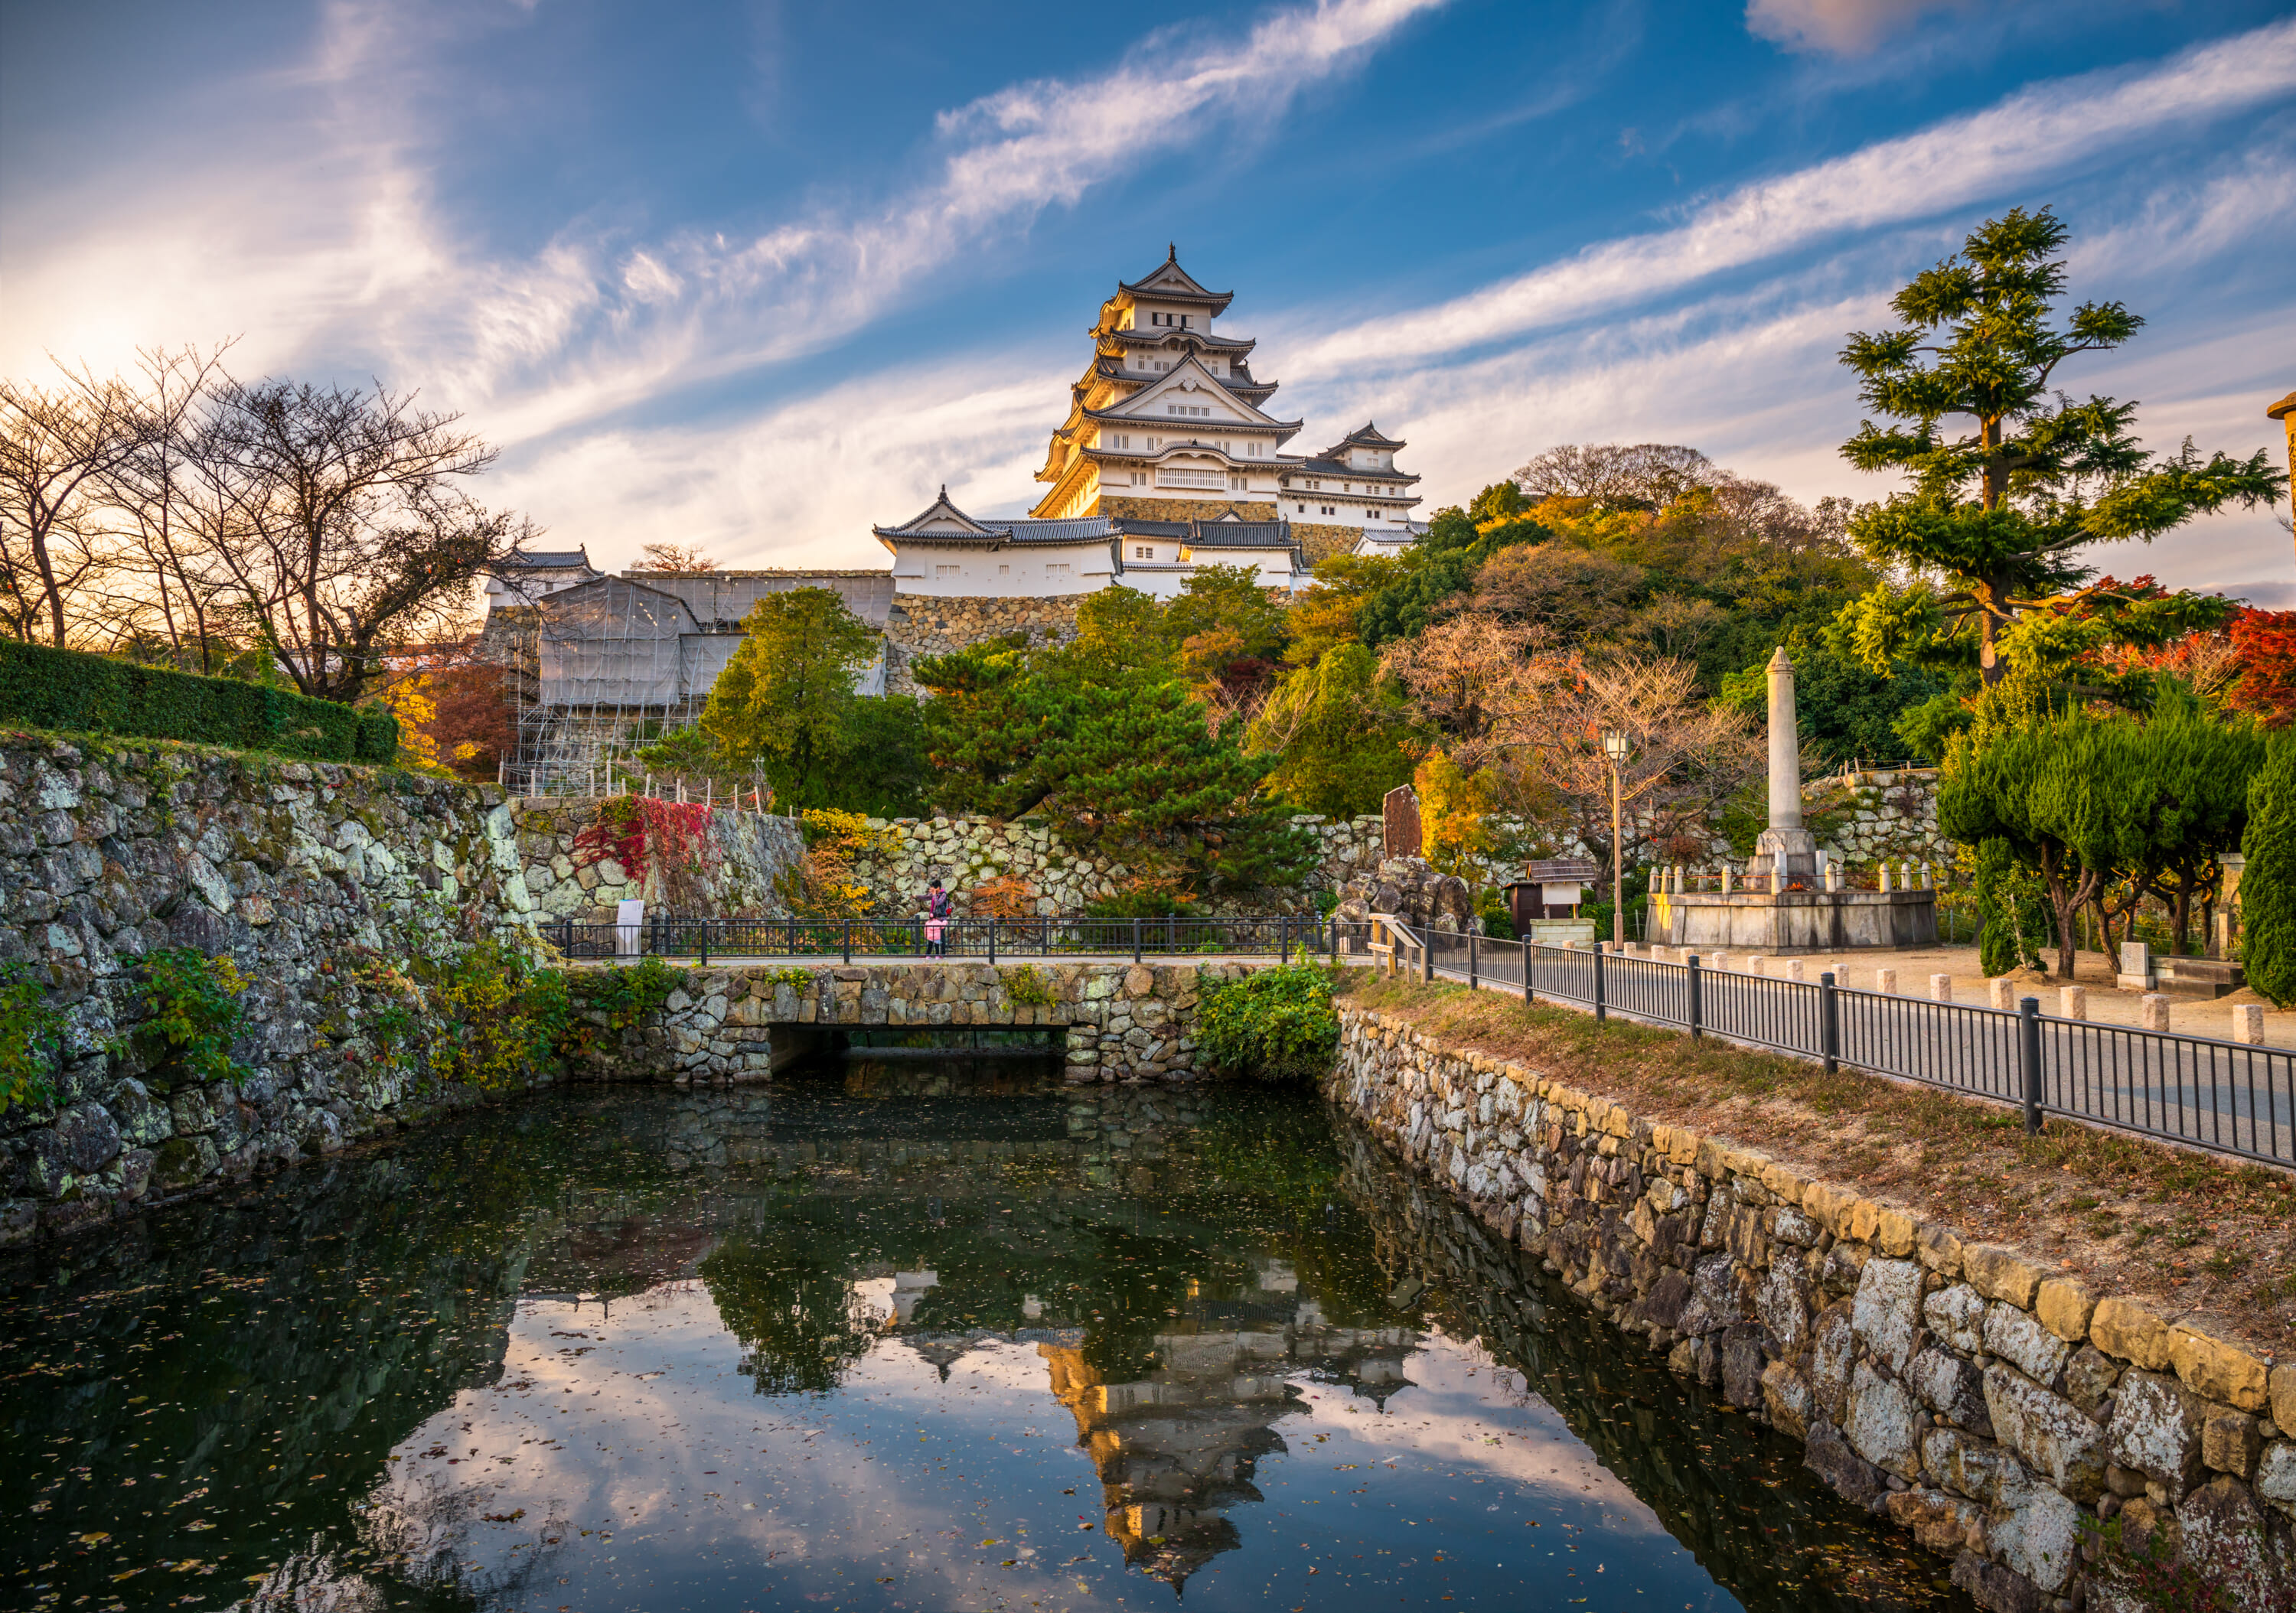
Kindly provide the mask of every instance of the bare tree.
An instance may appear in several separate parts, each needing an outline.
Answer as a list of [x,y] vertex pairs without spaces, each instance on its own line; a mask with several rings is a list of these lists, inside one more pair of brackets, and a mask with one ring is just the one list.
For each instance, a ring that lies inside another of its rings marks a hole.
[[143,382],[135,397],[144,427],[136,447],[112,464],[101,479],[104,515],[115,524],[120,560],[104,598],[116,636],[133,645],[163,645],[165,659],[183,669],[211,674],[244,645],[234,643],[228,628],[234,614],[209,560],[237,529],[235,487],[213,481],[212,467],[190,450],[210,389],[226,379],[221,362],[232,343],[228,340],[204,352],[196,347],[139,350]]
[[1624,653],[1595,658],[1578,652],[1526,654],[1527,630],[1475,612],[1452,618],[1389,651],[1382,664],[1404,684],[1419,715],[1450,735],[1450,757],[1470,770],[1488,768],[1507,790],[1535,789],[1546,811],[1559,814],[1582,844],[1608,852],[1611,766],[1601,740],[1606,730],[1625,733],[1630,746],[1620,776],[1630,847],[1667,844],[1693,832],[1764,765],[1762,747],[1742,713],[1710,708],[1697,693],[1694,667],[1686,661]]
[[413,395],[269,381],[220,386],[189,447],[234,528],[208,555],[214,577],[234,595],[251,629],[306,695],[355,701],[382,672],[386,651],[406,641],[455,630],[468,605],[471,585],[534,533],[524,522],[476,504],[460,485],[491,464],[496,453],[449,416],[417,410]]
[[663,541],[645,544],[641,548],[642,558],[628,568],[631,571],[672,573],[712,571],[718,569],[718,562],[698,545]]
[[1609,848],[1610,763],[1601,740],[1605,731],[1625,733],[1629,749],[1619,770],[1628,854],[1639,847],[1660,847],[1698,834],[1719,806],[1759,772],[1766,761],[1761,743],[1742,712],[1710,706],[1697,692],[1694,666],[1678,659],[1622,654],[1597,660],[1571,656],[1545,658],[1526,668],[1495,723],[1495,741],[1503,748],[1528,748],[1539,753],[1546,780],[1585,845]]
[[1532,500],[1558,496],[1586,498],[1607,509],[1660,509],[1696,487],[1710,484],[1721,474],[1704,453],[1684,446],[1646,443],[1633,445],[1600,444],[1556,446],[1538,454],[1515,471],[1513,479]]
[[1708,599],[1666,594],[1635,613],[1626,627],[1626,636],[1643,640],[1660,656],[1670,658],[1694,658],[1699,648],[1730,620],[1729,614]]
[[0,378],[0,626],[20,639],[37,640],[45,627],[47,642],[62,647],[70,635],[67,603],[101,575],[110,560],[105,527],[94,508],[102,478],[145,441],[149,426],[132,390],[116,380],[99,380],[85,369],[74,371],[58,363],[62,382],[53,390]]
[[1610,639],[1626,626],[1645,577],[1644,568],[1565,541],[1502,548],[1478,569],[1467,608],[1525,626],[1540,644],[1594,643]]

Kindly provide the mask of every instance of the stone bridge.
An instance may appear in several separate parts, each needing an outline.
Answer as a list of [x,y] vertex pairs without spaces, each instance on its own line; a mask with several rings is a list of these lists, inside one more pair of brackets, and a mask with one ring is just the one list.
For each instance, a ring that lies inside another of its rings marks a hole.
[[824,1048],[835,1030],[880,1028],[926,1032],[946,1028],[1042,1029],[1048,1051],[1062,1052],[1066,1079],[1072,1083],[1189,1080],[1196,1077],[1195,1034],[1201,986],[1273,966],[1273,960],[1210,960],[1179,964],[1054,959],[995,966],[967,958],[877,964],[734,965],[692,970],[658,1017],[593,1053],[594,1074],[601,1078],[702,1080],[757,1079]]

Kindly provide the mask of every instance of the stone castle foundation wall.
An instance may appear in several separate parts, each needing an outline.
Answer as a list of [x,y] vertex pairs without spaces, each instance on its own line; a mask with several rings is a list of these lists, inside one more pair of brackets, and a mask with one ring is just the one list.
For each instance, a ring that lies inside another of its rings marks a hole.
[[1215,521],[1232,510],[1240,520],[1271,521],[1279,519],[1276,504],[1265,500],[1148,496],[1103,493],[1089,513],[1115,518],[1179,522],[1194,520]]
[[720,808],[711,815],[709,857],[705,866],[667,875],[655,866],[636,880],[612,858],[578,864],[574,845],[581,831],[594,823],[608,798],[534,798],[513,801],[512,816],[523,879],[538,921],[613,922],[622,899],[644,899],[651,912],[697,913],[713,917],[775,918],[789,916],[785,896],[790,877],[804,856],[802,831],[796,819],[742,809]]
[[1334,556],[1351,553],[1361,538],[1364,528],[1306,521],[1294,517],[1292,532],[1311,568]]
[[[877,897],[880,912],[893,917],[920,912],[931,880],[941,880],[960,915],[972,913],[973,891],[997,878],[1024,879],[1032,888],[1031,909],[1041,916],[1074,913],[1129,888],[1136,872],[1122,861],[1070,847],[1043,820],[946,816],[925,819],[867,820],[883,839],[879,850],[855,864],[857,876]],[[1300,913],[1313,912],[1317,892],[1336,888],[1380,861],[1381,820],[1376,815],[1334,820],[1302,815],[1293,822],[1316,833],[1324,848],[1317,868],[1300,886],[1287,889],[1230,895],[1210,905],[1217,911],[1234,913]]]
[[[63,1011],[63,1046],[53,1102],[19,1104],[0,1114],[0,1243],[81,1231],[144,1200],[343,1146],[470,1093],[420,1094],[411,1076],[376,1064],[370,1028],[398,999],[352,977],[357,960],[439,957],[481,937],[527,945],[533,916],[510,806],[498,790],[390,772],[183,747],[17,737],[0,747],[0,954]],[[193,1079],[166,1058],[165,1044],[135,1034],[155,1013],[132,971],[148,953],[178,946],[230,957],[247,979],[246,1028],[231,1052],[253,1072],[242,1085]]]
[[2115,1518],[2136,1552],[2158,1531],[2205,1577],[2296,1584],[2296,1362],[2270,1362],[2194,1317],[2168,1317],[2120,1296],[2103,1295],[2012,1249],[1966,1243],[1953,1231],[1685,1128],[1653,1124],[1538,1070],[1441,1045],[1398,1016],[1345,1009],[1340,1062],[1325,1090],[1417,1172],[1446,1191],[1500,1238],[1544,1260],[1587,1306],[1805,1448],[1807,1464],[1842,1495],[1902,1527],[1951,1564],[1951,1580],[1996,1613],[2069,1613],[2079,1606],[2130,1613],[2140,1604],[2117,1585],[2090,1530]]
[[1050,646],[1067,643],[1077,635],[1077,609],[1081,596],[949,598],[896,594],[887,624],[887,691],[893,693],[917,693],[909,668],[916,658],[944,655],[965,647],[1017,633],[1026,635],[1032,646]]

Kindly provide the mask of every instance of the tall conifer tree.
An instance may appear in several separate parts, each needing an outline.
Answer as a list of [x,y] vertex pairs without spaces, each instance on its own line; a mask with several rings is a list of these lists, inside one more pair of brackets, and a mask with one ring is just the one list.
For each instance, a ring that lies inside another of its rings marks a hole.
[[[2153,455],[2131,433],[2137,405],[2095,395],[2079,402],[2053,389],[2060,365],[2076,356],[2120,348],[2144,323],[2119,302],[2082,302],[2060,327],[2052,312],[2064,288],[2065,225],[2047,210],[2015,209],[1972,231],[1960,252],[1915,278],[1891,302],[1904,325],[1880,334],[1853,333],[1841,360],[1857,374],[1866,407],[1901,424],[1877,426],[1869,418],[1841,451],[1860,470],[1906,471],[1915,486],[1852,520],[1850,534],[1873,560],[1943,574],[1959,592],[1949,602],[1976,618],[1982,674],[1989,685],[2003,675],[1998,638],[2030,602],[2081,583],[2093,574],[2072,553],[2088,543],[2160,536],[2205,512],[2276,501],[2282,483],[2263,450],[2243,461],[2218,452],[2203,460],[2188,439],[2176,455]],[[1943,425],[1956,419],[1970,422],[1956,435]]]

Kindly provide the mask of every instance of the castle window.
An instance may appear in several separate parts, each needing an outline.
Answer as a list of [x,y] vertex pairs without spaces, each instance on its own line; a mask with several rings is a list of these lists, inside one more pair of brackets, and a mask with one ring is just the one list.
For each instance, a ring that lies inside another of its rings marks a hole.
[[1135,545],[1134,559],[1140,561],[1152,561],[1154,554],[1152,545]]
[[1189,326],[1191,322],[1191,316],[1184,315],[1180,319],[1181,325],[1184,327]]
[[1048,577],[1066,577],[1071,574],[1072,569],[1071,564],[1065,562],[1047,562],[1046,566],[1046,573]]
[[936,568],[936,577],[940,579],[947,579],[957,577],[961,574],[961,566],[957,564],[938,564]]

